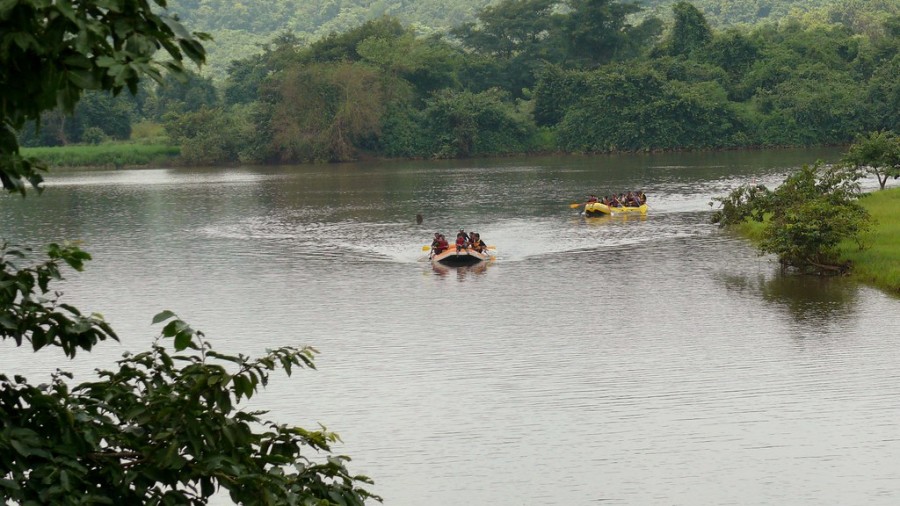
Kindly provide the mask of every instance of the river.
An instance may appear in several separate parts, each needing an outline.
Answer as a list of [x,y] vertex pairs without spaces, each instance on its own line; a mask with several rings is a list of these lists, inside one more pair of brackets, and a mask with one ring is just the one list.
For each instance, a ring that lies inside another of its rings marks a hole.
[[[275,346],[308,344],[318,348],[317,371],[297,371],[291,379],[275,374],[269,388],[249,406],[269,410],[271,420],[313,428],[320,423],[343,437],[334,450],[351,456],[350,471],[371,476],[386,505],[793,504],[898,504],[900,496],[900,299],[849,280],[784,277],[771,257],[758,255],[750,244],[709,224],[711,199],[749,181],[774,186],[800,164],[838,159],[837,150],[778,151],[374,163],[288,167],[183,168],[52,173],[42,195],[0,197],[0,237],[34,245],[66,239],[80,240],[93,257],[85,272],[68,274],[64,299],[86,311],[101,311],[123,339],[67,361],[53,350],[33,354],[4,341],[0,370],[24,374],[37,384],[57,367],[76,372],[76,380],[89,380],[95,367],[110,368],[123,352],[147,350],[158,330],[149,324],[154,313],[168,308],[206,333],[218,351],[256,355]],[[421,251],[437,230],[453,236],[458,228],[475,231],[496,248],[497,260],[478,268],[434,268]],[[590,194],[643,189],[651,208],[646,218],[584,218],[568,206]]]

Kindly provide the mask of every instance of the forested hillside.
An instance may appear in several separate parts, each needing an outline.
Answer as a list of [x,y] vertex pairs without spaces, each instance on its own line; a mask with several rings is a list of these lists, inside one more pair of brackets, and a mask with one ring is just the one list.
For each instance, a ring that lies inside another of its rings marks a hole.
[[258,0],[177,0],[169,2],[169,9],[179,14],[185,23],[195,29],[213,31],[222,29],[231,30],[242,30],[256,34],[270,34],[286,30],[303,37],[318,38],[331,32],[344,32],[367,21],[384,16],[395,17],[404,24],[416,26],[424,31],[441,30],[472,20],[480,9],[489,4],[490,0]]
[[[260,46],[280,33],[291,33],[302,41],[315,41],[333,32],[341,33],[382,16],[389,16],[412,28],[418,36],[445,32],[461,24],[474,21],[479,11],[487,6],[501,3],[494,0],[169,0],[169,10],[177,15],[193,30],[205,31],[213,35],[214,41],[208,44],[209,64],[203,73],[218,81],[222,79],[227,62],[261,52]],[[900,0],[697,0],[693,2],[713,27],[724,27],[732,24],[785,19],[790,17],[821,21],[842,22],[860,31],[878,26],[884,19],[883,13],[900,11]],[[638,18],[655,16],[665,20],[671,20],[672,7],[678,0],[635,0],[635,4],[643,8],[632,15]]]
[[179,144],[184,162],[199,163],[343,161],[369,157],[445,158],[543,152],[604,152],[797,146],[850,143],[860,134],[876,130],[900,130],[900,13],[897,6],[874,0],[848,18],[837,15],[844,10],[813,11],[774,22],[716,28],[692,2],[674,3],[665,18],[650,15],[635,4],[610,0],[503,0],[476,12],[473,20],[456,25],[446,34],[428,34],[396,17],[384,16],[313,40],[288,31],[272,37],[257,55],[229,60],[219,82],[205,75],[145,88],[134,98],[87,94],[73,118],[45,117],[40,135],[23,131],[22,144],[63,144],[129,137],[134,121],[163,126],[169,141]]
[[[841,22],[860,30],[864,30],[873,24],[883,20],[883,13],[890,12],[897,13],[900,8],[900,3],[896,0],[697,0],[692,2],[704,15],[713,27],[725,27],[731,25],[784,20],[789,18],[836,22]],[[649,13],[666,18],[676,0],[644,0],[640,3],[646,6]]]
[[210,33],[215,40],[207,45],[209,52],[209,64],[206,73],[216,80],[224,77],[224,67],[228,61],[260,52],[260,46],[280,33],[291,33],[302,41],[314,41],[332,32],[341,33],[381,16],[391,16],[405,25],[413,27],[418,34],[442,33],[457,25],[475,19],[476,13],[493,0],[230,0],[173,0],[168,3],[170,11],[178,14],[184,23],[192,29]]

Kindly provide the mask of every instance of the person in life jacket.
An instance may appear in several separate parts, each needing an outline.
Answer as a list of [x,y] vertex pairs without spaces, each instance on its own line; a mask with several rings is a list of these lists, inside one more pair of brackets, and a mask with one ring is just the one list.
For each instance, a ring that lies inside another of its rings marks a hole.
[[457,253],[464,249],[468,247],[468,237],[462,228],[457,234],[456,243],[456,247]]
[[431,245],[432,252],[432,256],[437,255],[445,251],[448,247],[447,243],[442,234],[436,232],[434,235],[434,239]]
[[482,253],[487,250],[487,246],[484,241],[480,239],[480,234],[476,233],[473,233],[474,237],[470,246],[478,252]]

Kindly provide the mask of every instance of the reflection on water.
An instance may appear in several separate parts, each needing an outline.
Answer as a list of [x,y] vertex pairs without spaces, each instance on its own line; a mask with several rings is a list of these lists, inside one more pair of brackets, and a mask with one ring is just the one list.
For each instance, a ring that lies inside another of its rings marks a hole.
[[608,222],[647,221],[647,214],[631,213],[619,213],[619,214],[592,216],[584,216],[585,221],[589,224],[594,225],[601,225]]
[[772,277],[763,287],[762,295],[765,300],[786,308],[796,321],[813,323],[844,319],[855,312],[859,290],[855,283],[842,279],[812,278],[786,274],[780,274]]
[[752,276],[722,274],[718,277],[730,292],[750,293],[769,303],[773,310],[786,312],[798,323],[813,324],[844,320],[854,314],[859,297],[859,288],[855,282],[842,278],[823,278],[797,275],[783,272],[773,268],[772,272],[758,273]]
[[[146,350],[156,332],[148,325],[154,313],[169,308],[205,332],[220,352],[256,355],[277,346],[311,344],[321,351],[316,370],[273,380],[250,408],[270,410],[272,420],[309,427],[321,423],[343,436],[337,451],[351,455],[350,470],[373,477],[376,491],[391,506],[482,504],[567,505],[610,504],[896,504],[900,498],[900,440],[896,426],[900,415],[900,301],[841,279],[817,280],[779,275],[777,264],[709,223],[709,199],[749,180],[776,181],[793,168],[824,156],[817,152],[782,151],[357,164],[332,166],[189,169],[58,175],[40,198],[2,198],[0,218],[6,238],[36,243],[81,238],[96,260],[64,284],[67,301],[89,311],[101,311],[123,337],[71,362],[4,346],[0,370],[22,372],[37,382],[61,365],[84,380],[125,352]],[[422,249],[436,232],[464,228],[478,231],[499,254],[496,260],[466,269],[432,266]],[[653,205],[648,215],[585,219],[568,206],[572,199],[608,188],[644,189]]]
[[489,260],[480,262],[474,265],[450,267],[436,262],[431,262],[432,269],[435,275],[441,278],[454,277],[459,281],[463,281],[469,277],[483,276],[486,272],[490,264],[495,260],[492,256]]

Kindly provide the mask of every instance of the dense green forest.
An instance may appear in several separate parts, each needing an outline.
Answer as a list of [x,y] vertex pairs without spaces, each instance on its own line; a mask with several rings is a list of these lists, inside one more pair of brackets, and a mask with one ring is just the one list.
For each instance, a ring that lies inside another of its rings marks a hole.
[[[343,33],[368,21],[385,16],[393,17],[420,36],[444,33],[461,24],[474,21],[483,8],[503,3],[497,0],[261,0],[245,1],[204,0],[169,0],[169,9],[193,29],[210,33],[215,40],[207,44],[209,63],[203,73],[217,81],[225,77],[225,67],[228,61],[260,53],[260,47],[280,33],[292,33],[302,41],[315,41],[333,32]],[[840,22],[857,31],[864,32],[879,25],[884,13],[898,11],[898,0],[694,0],[693,4],[703,13],[712,27],[721,28],[740,23],[750,24],[772,20],[796,19],[818,22]],[[639,0],[634,3],[642,8],[631,15],[634,22],[653,15],[669,22],[672,17],[672,6],[679,0]],[[558,2],[562,11],[566,2]]]
[[[366,7],[333,1],[291,6],[289,2],[229,3],[180,0],[172,8],[186,10],[183,19],[197,29],[262,31],[264,25],[283,29],[257,48],[261,53],[229,60],[221,80],[202,74],[143,89],[134,97],[87,94],[73,117],[47,115],[38,134],[27,128],[21,141],[29,146],[128,138],[135,122],[161,124],[189,163],[342,161],[370,157],[457,157],[537,152],[597,152],[845,144],[864,131],[900,130],[900,3],[880,0],[849,2],[743,2],[741,11],[727,2],[651,2],[647,5],[606,0],[504,0],[485,7],[474,1],[438,8],[438,2],[364,2]],[[757,17],[777,15],[778,21],[719,26],[705,12],[740,21],[754,4]],[[349,27],[320,36],[323,26],[345,27]],[[366,12],[388,15],[365,21]],[[238,17],[250,25],[233,24]]]

